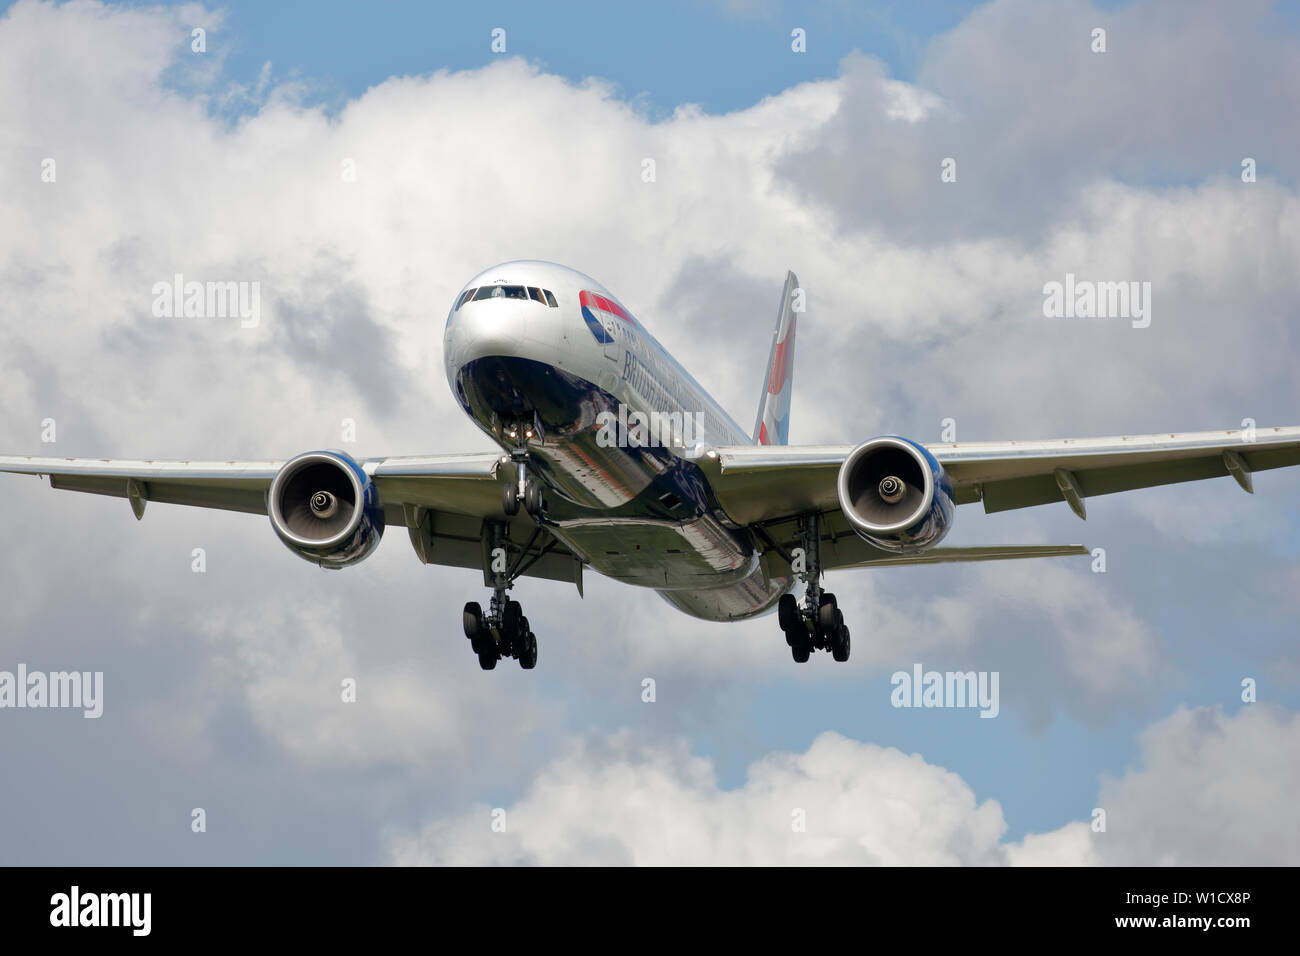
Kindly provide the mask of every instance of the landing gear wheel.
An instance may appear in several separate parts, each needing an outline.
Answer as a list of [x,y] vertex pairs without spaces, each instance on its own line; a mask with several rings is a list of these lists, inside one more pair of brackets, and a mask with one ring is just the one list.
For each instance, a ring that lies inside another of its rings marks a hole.
[[834,634],[837,628],[842,622],[842,615],[839,615],[835,594],[830,593],[822,593],[816,623],[819,634],[828,637]]
[[527,651],[528,643],[528,639],[531,632],[527,616],[521,618],[517,636],[513,638],[510,645],[511,655],[517,659],[522,658]]
[[520,603],[516,601],[507,601],[502,614],[502,630],[509,646],[513,646],[516,641],[523,635],[527,633]]
[[[510,537],[510,522],[489,518],[485,521],[481,539],[485,559],[491,553],[493,561],[484,567],[485,582],[492,590],[491,602],[486,612],[476,601],[464,605],[462,617],[464,630],[483,670],[495,670],[498,661],[509,658],[518,660],[524,669],[534,669],[538,656],[538,642],[518,601],[509,600],[509,590],[514,584],[519,566],[538,538],[547,532],[539,522],[527,544],[511,546]],[[517,512],[521,501],[512,494],[517,486],[503,488],[502,505],[507,514]],[[532,481],[526,481],[524,489],[530,504],[545,507],[545,499]],[[497,562],[500,552],[511,553],[515,554],[513,567],[509,570]],[[520,478],[525,477],[520,463]],[[550,547],[541,550],[544,555]]]
[[841,625],[837,638],[832,645],[832,654],[835,661],[840,662],[845,662],[849,659],[850,651],[850,633],[848,628]]
[[531,669],[535,668],[538,657],[538,644],[535,634],[529,631],[526,638],[524,653],[520,655],[519,660],[521,668],[526,669]]
[[511,517],[517,515],[519,508],[519,503],[516,486],[512,483],[505,485],[503,493],[502,507],[505,514]]
[[791,644],[791,648],[793,660],[797,663],[805,663],[808,661],[810,654],[812,648],[810,642],[805,639],[801,639],[795,638]]
[[784,594],[780,599],[778,605],[778,620],[782,631],[786,633],[788,641],[802,623],[797,600],[793,594]]
[[544,512],[547,503],[543,492],[537,481],[530,480],[526,485],[524,499],[524,505],[527,512],[534,517],[540,516]]
[[477,602],[469,602],[464,606],[463,615],[463,627],[465,636],[474,642],[482,631],[482,612],[481,605]]

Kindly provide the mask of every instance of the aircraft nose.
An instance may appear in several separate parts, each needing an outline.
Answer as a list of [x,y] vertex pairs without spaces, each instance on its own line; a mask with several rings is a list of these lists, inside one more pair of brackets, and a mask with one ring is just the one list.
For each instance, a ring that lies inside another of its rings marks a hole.
[[455,313],[449,325],[444,342],[449,375],[454,375],[458,369],[471,362],[483,358],[545,358],[543,354],[553,343],[552,310],[535,302],[503,300],[499,298],[468,303]]

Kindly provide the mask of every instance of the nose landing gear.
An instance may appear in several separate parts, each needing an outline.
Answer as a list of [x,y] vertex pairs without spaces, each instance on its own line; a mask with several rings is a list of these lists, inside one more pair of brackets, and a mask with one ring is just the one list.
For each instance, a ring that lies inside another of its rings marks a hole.
[[537,520],[544,515],[547,505],[544,487],[537,478],[528,473],[529,458],[528,441],[540,436],[540,430],[535,423],[518,422],[506,427],[505,433],[514,443],[509,458],[516,464],[517,482],[512,485],[508,484],[503,491],[503,510],[507,516],[513,517],[518,513],[521,501],[527,514]]

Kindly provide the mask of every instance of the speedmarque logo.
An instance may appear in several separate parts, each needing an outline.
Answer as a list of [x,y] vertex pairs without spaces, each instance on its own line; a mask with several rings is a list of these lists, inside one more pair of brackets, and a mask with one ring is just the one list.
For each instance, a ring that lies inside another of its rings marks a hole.
[[51,898],[50,924],[55,927],[131,927],[134,936],[149,936],[151,929],[151,893],[81,893],[77,885],[73,885],[69,893],[56,893]]

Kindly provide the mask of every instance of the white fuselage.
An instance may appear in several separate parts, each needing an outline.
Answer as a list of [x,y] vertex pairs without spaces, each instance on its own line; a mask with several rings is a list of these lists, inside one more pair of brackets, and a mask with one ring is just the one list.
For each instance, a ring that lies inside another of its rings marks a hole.
[[512,448],[508,429],[523,422],[537,427],[528,449],[530,465],[548,488],[547,528],[596,571],[630,584],[655,588],[680,609],[705,619],[732,619],[764,612],[790,587],[789,579],[765,580],[750,538],[721,511],[694,460],[710,446],[751,444],[750,438],[608,290],[587,275],[549,262],[521,261],[498,265],[471,279],[456,297],[444,333],[444,360],[449,384],[463,408],[505,451]]

